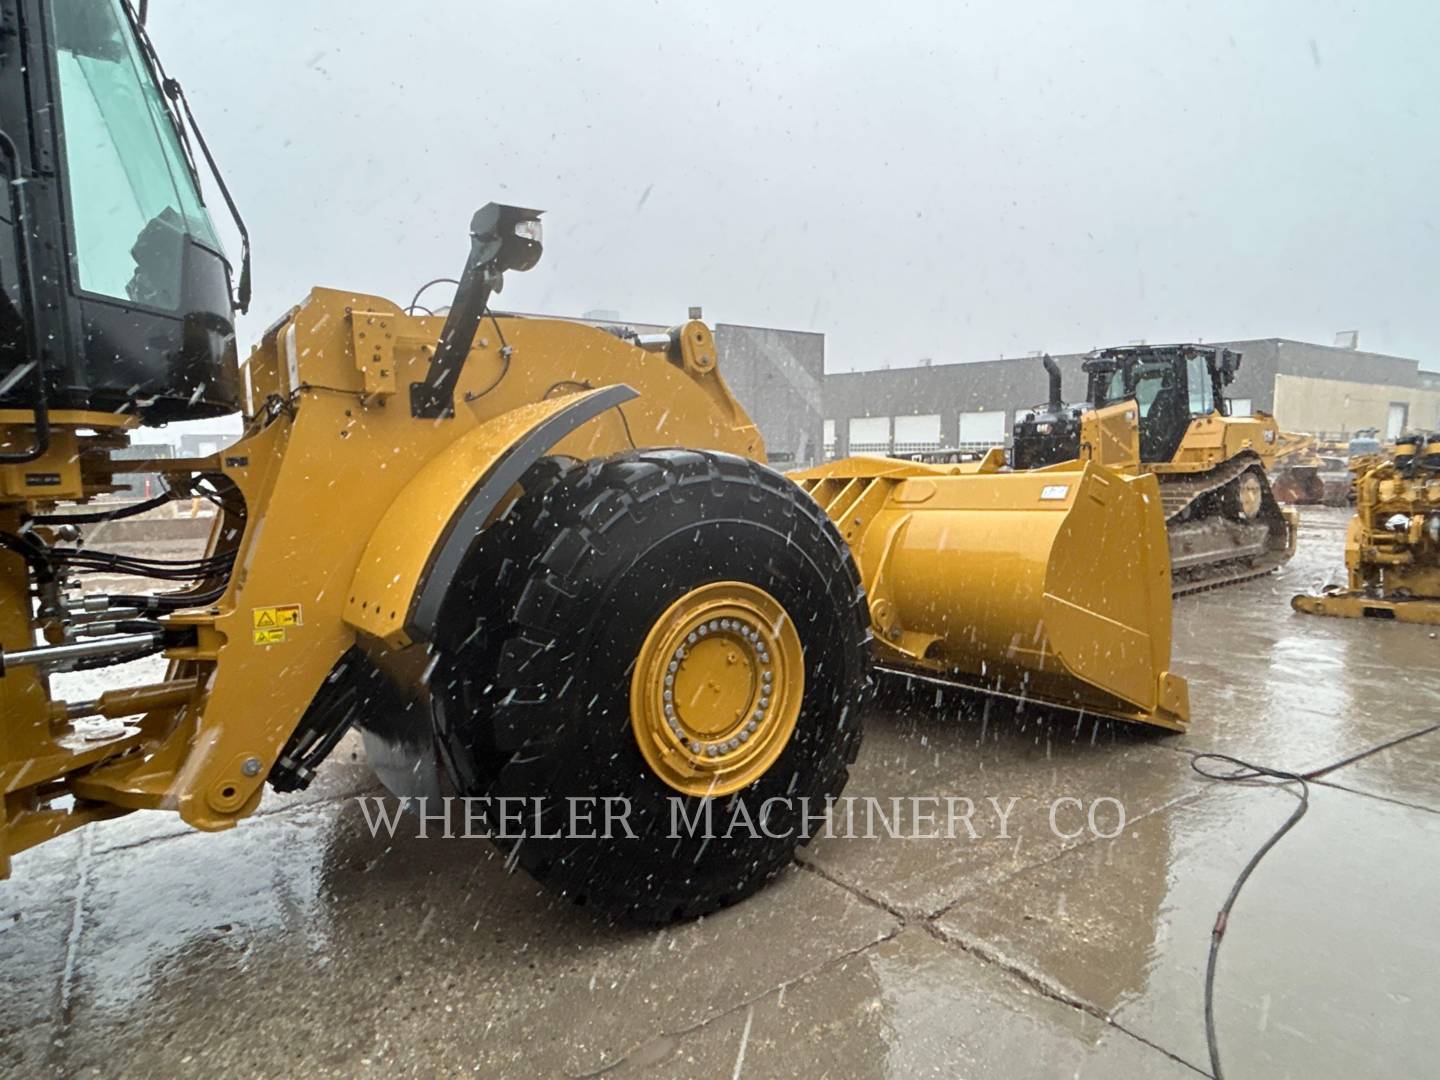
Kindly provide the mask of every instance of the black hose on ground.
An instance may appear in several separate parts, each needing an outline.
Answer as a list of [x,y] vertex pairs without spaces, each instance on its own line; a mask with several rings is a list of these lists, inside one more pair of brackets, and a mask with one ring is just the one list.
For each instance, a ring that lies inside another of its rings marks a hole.
[[[1438,722],[1372,746],[1333,763],[1300,773],[1253,764],[1227,754],[1215,753],[1197,754],[1192,760],[1192,769],[1206,778],[1224,782],[1245,782],[1269,778],[1278,781],[1282,785],[1299,784],[1298,804],[1291,814],[1252,855],[1236,879],[1218,912],[1212,930],[1206,969],[1204,995],[1204,1022],[1213,1080],[1224,1080],[1214,1018],[1214,987],[1220,946],[1227,928],[1231,912],[1242,889],[1262,860],[1304,816],[1309,806],[1309,782],[1378,752],[1440,730]],[[1228,772],[1212,772],[1201,766],[1201,761],[1222,762],[1235,768]]]

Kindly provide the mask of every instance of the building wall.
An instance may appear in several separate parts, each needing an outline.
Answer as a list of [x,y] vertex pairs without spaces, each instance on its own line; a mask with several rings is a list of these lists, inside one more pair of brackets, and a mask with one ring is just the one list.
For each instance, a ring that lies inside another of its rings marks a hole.
[[1345,436],[1361,428],[1376,428],[1385,437],[1392,404],[1405,404],[1408,411],[1407,429],[1413,431],[1440,431],[1440,388],[1404,387],[1300,376],[1282,373],[1275,379],[1276,419],[1287,429],[1328,435]]
[[822,333],[718,323],[715,328],[719,369],[734,394],[755,421],[765,442],[770,461],[785,468],[815,464],[822,459],[822,399],[825,341]]
[[[835,421],[836,453],[841,456],[849,452],[848,422],[851,417],[882,417],[939,415],[942,444],[948,447],[960,446],[960,414],[1006,411],[1008,433],[1015,411],[1044,401],[1048,394],[1048,379],[1038,358],[1020,358],[827,375],[824,382],[824,417]],[[1077,401],[1083,396],[1083,373],[1080,369],[1081,355],[1055,357],[1063,372],[1066,396]]]
[[[719,370],[737,399],[754,420],[764,440],[770,461],[782,468],[807,466],[822,461],[822,398],[824,374],[825,340],[824,333],[723,323],[714,324]],[[625,327],[642,334],[663,332],[669,328],[659,324],[584,317],[569,320],[602,327]]]
[[[1048,380],[1038,358],[1026,357],[828,375],[824,385],[824,418],[834,430],[834,454],[842,456],[850,451],[847,436],[851,417],[893,417],[939,413],[944,446],[965,446],[960,429],[960,414],[999,410],[1006,414],[1006,436],[1012,431],[1015,413],[1046,400]],[[1414,359],[1276,338],[1206,343],[1242,353],[1242,364],[1228,392],[1233,401],[1249,401],[1251,410],[1275,413],[1282,427],[1292,430],[1317,430],[1316,416],[1291,387],[1288,408],[1277,390],[1280,377],[1337,382],[1346,386],[1369,385],[1368,397],[1384,401],[1379,418],[1357,426],[1385,426],[1388,402],[1408,400],[1407,394],[1421,389],[1422,376]],[[1086,391],[1082,364],[1084,353],[1055,355],[1063,375],[1063,396],[1069,401],[1083,401]],[[1411,410],[1412,424],[1431,424],[1434,420],[1422,404]],[[1423,374],[1440,388],[1440,373]]]

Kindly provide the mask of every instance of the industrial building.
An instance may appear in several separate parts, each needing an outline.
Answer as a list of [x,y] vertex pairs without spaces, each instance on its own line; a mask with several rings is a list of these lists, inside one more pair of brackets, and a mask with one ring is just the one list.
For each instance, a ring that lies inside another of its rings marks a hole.
[[[733,393],[754,420],[765,442],[770,462],[784,468],[813,464],[821,460],[825,335],[820,332],[720,323],[713,323],[720,370]],[[592,310],[573,320],[604,328],[649,333],[665,331],[666,325],[621,320],[615,311]],[[701,317],[701,310],[692,308],[691,317]],[[545,318],[566,318],[546,314]]]
[[[934,363],[925,359],[914,366],[825,374],[825,335],[821,332],[721,323],[714,324],[720,366],[727,383],[760,428],[771,462],[781,468],[802,467],[848,453],[901,454],[944,448],[977,450],[1007,443],[1015,418],[1044,400],[1048,387],[1038,354],[987,361]],[[1391,439],[1406,430],[1440,430],[1440,371],[1423,370],[1416,359],[1281,338],[1265,338],[1209,343],[1241,352],[1242,366],[1231,389],[1232,414],[1271,411],[1284,429],[1341,437],[1372,427]],[[646,333],[663,332],[665,324],[621,320],[617,311],[591,310],[572,320],[605,328]],[[1084,399],[1083,352],[1054,355],[1063,372],[1066,400]],[[190,456],[208,453],[236,438],[234,434],[186,434],[176,451]]]
[[[827,457],[856,453],[903,453],[942,448],[978,449],[1006,443],[1016,417],[1045,399],[1048,385],[1037,354],[1025,357],[963,363],[935,364],[926,360],[913,367],[831,374],[825,378],[823,440]],[[1341,344],[1329,346],[1279,338],[1270,338],[1208,343],[1242,353],[1242,366],[1230,390],[1234,415],[1270,411],[1284,429],[1339,436],[1374,427],[1390,439],[1405,431],[1440,429],[1440,372],[1424,371],[1416,359],[1363,351],[1352,346],[1354,335],[1340,335]],[[1065,396],[1072,401],[1084,400],[1083,352],[1054,356],[1064,375]]]

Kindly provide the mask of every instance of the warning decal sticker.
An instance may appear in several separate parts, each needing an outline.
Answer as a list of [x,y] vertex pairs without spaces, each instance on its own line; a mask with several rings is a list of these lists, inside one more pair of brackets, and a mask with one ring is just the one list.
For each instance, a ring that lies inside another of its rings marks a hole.
[[252,609],[253,643],[259,645],[283,644],[287,639],[287,629],[302,625],[301,606],[296,604],[278,606],[258,607]]

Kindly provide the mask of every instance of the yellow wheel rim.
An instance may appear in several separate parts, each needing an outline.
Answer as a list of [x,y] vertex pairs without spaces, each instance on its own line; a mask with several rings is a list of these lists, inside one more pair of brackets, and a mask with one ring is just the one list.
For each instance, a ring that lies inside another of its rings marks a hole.
[[630,711],[633,734],[647,763],[664,784],[688,796],[721,796],[753,783],[773,765],[791,739],[800,711],[804,687],[804,659],[799,635],[783,606],[765,591],[747,583],[729,581],[700,586],[673,603],[650,629],[638,653],[631,682]]

